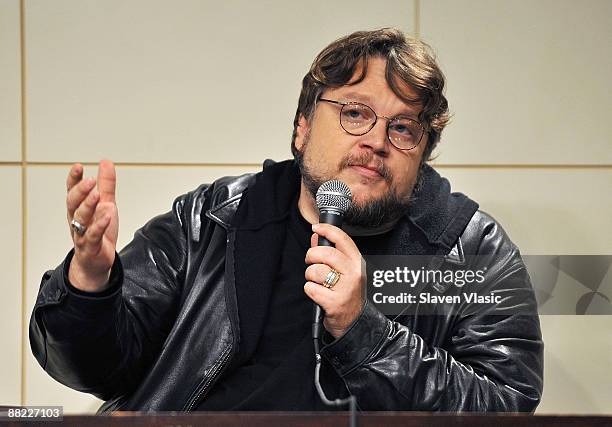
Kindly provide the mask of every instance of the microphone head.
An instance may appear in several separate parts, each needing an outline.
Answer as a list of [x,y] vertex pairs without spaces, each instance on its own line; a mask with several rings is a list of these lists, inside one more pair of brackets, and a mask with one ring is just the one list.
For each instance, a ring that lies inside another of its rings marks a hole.
[[352,194],[348,186],[344,182],[337,180],[329,180],[322,184],[317,191],[316,196],[316,201],[319,211],[326,210],[335,210],[343,215],[350,206],[352,202]]

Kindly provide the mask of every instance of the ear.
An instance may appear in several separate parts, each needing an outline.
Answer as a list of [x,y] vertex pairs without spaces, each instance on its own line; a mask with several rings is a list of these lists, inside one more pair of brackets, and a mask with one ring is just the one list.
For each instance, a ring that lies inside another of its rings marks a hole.
[[304,145],[305,140],[308,133],[310,129],[309,124],[307,120],[302,113],[300,115],[296,131],[295,146],[299,152],[301,151]]

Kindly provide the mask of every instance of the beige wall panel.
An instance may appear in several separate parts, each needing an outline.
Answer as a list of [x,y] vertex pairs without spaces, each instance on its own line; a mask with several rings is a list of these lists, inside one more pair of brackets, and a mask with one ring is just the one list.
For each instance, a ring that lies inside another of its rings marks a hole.
[[0,271],[0,291],[2,295],[0,299],[0,337],[2,341],[2,351],[0,351],[0,405],[14,404],[20,404],[21,364],[21,338],[22,328],[21,315],[22,293],[21,253],[22,249],[21,221],[21,172],[19,167],[2,166],[0,170],[0,197],[5,208],[0,211],[0,257],[2,264]]
[[524,254],[612,254],[612,228],[610,220],[612,209],[612,200],[609,195],[612,184],[612,169],[555,169],[494,168],[490,169],[440,168],[438,172],[450,179],[453,190],[463,192],[478,202],[483,210],[495,217]]
[[612,316],[541,316],[541,326],[545,344],[544,387],[543,399],[536,413],[563,414],[612,414],[612,373],[610,366],[612,359]]
[[451,109],[456,115],[444,136],[440,150],[440,162],[471,164],[477,163],[582,164],[612,164],[611,138],[612,126],[609,114],[612,109],[612,56],[609,52],[612,41],[612,2],[605,0],[578,2],[571,0],[510,1],[494,0],[422,0],[421,5],[421,34],[437,51],[448,81],[448,96]]
[[177,162],[256,163],[267,157],[278,159],[288,158],[293,118],[303,77],[316,53],[335,38],[358,29],[393,26],[412,31],[414,2],[402,0],[371,1],[359,0],[296,2],[235,0],[226,2],[187,0],[179,2],[156,0],[109,1],[79,0],[29,0],[26,7],[27,27],[29,161],[95,161],[103,157],[126,162]]
[[[117,200],[120,216],[120,226],[119,247],[124,246],[131,238],[135,230],[155,215],[169,211],[175,198],[179,195],[194,189],[201,183],[210,182],[217,177],[227,175],[238,175],[248,172],[248,168],[232,167],[183,168],[165,167],[158,168],[146,167],[123,167],[117,169]],[[29,318],[37,293],[41,277],[45,270],[55,268],[63,259],[71,246],[65,215],[65,176],[68,169],[64,167],[31,167],[29,171],[28,198],[29,213],[28,218],[29,227],[28,238],[28,291],[26,305]],[[26,403],[30,405],[54,404],[64,406],[66,412],[91,412],[97,409],[100,402],[91,396],[68,389],[51,378],[40,367],[32,355],[28,351],[26,378]],[[85,167],[86,176],[96,176],[96,167]]]
[[0,161],[21,161],[21,156],[21,76],[19,0],[1,0],[0,5]]

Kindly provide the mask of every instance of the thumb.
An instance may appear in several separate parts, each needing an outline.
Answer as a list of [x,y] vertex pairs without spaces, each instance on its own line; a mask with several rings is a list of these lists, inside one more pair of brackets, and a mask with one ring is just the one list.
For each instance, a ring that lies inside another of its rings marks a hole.
[[100,196],[100,202],[110,202],[115,203],[116,174],[113,162],[109,160],[103,160],[99,163],[97,183]]

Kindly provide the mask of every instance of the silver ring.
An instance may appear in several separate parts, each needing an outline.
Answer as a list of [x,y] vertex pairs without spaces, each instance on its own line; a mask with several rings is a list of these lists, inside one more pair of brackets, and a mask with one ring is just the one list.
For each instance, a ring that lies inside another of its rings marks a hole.
[[85,232],[87,228],[87,227],[83,225],[79,222],[73,218],[70,224],[71,227],[74,232],[82,236]]
[[341,273],[336,270],[332,268],[329,273],[328,273],[324,282],[323,281],[323,286],[329,289],[333,288],[338,282],[340,278],[341,274]]

